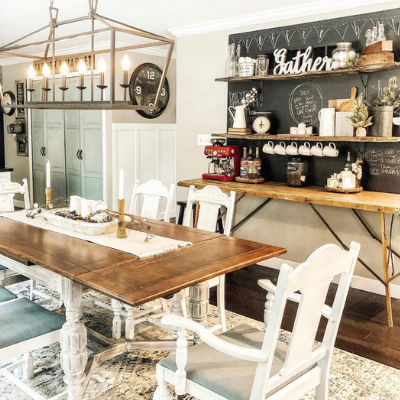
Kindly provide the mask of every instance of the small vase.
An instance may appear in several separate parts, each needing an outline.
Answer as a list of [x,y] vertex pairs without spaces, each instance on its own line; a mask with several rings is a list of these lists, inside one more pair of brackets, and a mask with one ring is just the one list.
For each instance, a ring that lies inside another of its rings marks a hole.
[[366,137],[366,128],[364,127],[357,127],[356,130],[356,137]]

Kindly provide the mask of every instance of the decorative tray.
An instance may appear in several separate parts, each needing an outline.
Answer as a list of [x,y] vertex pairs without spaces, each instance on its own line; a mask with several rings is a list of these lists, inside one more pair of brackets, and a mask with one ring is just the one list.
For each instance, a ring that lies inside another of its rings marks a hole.
[[362,191],[363,191],[363,187],[358,187],[349,189],[337,188],[331,188],[327,186],[325,186],[325,189],[330,192],[340,193],[345,194],[358,193]]
[[251,183],[253,184],[262,183],[266,180],[264,178],[250,179],[238,177],[235,177],[235,179],[237,182],[244,183]]
[[[112,233],[116,231],[118,223],[118,220],[114,220],[109,222],[88,222],[80,220],[75,220],[68,218],[62,217],[54,214],[60,209],[54,209],[52,210],[44,211],[42,215],[44,219],[54,226],[75,232],[92,236],[97,235]],[[97,217],[101,220],[104,215],[98,213]]]

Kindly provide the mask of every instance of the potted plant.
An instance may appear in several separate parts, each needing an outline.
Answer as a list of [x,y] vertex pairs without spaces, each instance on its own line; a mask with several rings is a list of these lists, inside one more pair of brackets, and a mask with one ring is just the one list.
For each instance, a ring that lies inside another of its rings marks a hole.
[[372,125],[371,118],[373,117],[369,116],[367,107],[363,101],[363,94],[361,93],[358,97],[354,99],[354,102],[352,112],[352,116],[348,117],[351,120],[352,124],[356,129],[356,137],[366,137],[366,127]]
[[383,95],[379,97],[372,102],[372,113],[374,124],[371,130],[371,135],[376,137],[383,136],[392,136],[393,120],[393,111],[394,107],[398,107],[400,104],[399,98],[396,95],[396,90],[398,89],[397,80],[396,76],[389,79],[389,86],[383,88]]

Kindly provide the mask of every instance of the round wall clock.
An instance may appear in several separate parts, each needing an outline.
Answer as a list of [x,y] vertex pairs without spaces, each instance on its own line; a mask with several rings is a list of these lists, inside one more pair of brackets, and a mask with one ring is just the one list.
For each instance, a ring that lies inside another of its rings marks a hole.
[[[134,105],[143,105],[150,106],[154,105],[158,87],[162,74],[162,70],[157,65],[150,63],[145,63],[138,66],[134,71],[130,79],[129,90],[131,100]],[[161,115],[165,110],[168,104],[170,95],[169,88],[169,84],[167,78],[165,78],[160,97],[157,109],[151,110],[136,110],[140,115],[146,118],[155,118]]]
[[2,105],[2,110],[4,114],[10,116],[14,114],[15,110],[15,108],[13,107],[9,107],[12,105],[10,104],[15,104],[15,96],[13,92],[11,91],[7,91],[3,93],[4,101],[5,101],[5,105]]

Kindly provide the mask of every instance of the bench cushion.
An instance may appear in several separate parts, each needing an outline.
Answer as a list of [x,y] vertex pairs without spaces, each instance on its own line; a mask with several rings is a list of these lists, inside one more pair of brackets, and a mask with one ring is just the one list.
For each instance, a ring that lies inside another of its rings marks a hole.
[[0,271],[3,270],[7,270],[7,267],[6,267],[2,265],[0,265]]
[[25,298],[19,298],[7,303],[0,303],[0,349],[46,334],[60,329],[66,320],[62,316],[55,314]]
[[16,298],[17,296],[2,286],[0,286],[0,302],[3,302],[11,300]]
[[[254,379],[257,363],[238,359],[220,352],[203,343],[188,348],[188,360],[186,370],[188,379],[226,398],[233,400],[245,400],[249,399]],[[261,348],[264,337],[264,333],[246,324],[242,324],[218,336],[228,342],[245,347],[262,349]],[[282,367],[286,356],[287,344],[278,341],[277,349],[275,355],[271,372],[271,376],[277,373]],[[175,354],[161,360],[160,364],[164,367],[175,372],[176,371]]]

